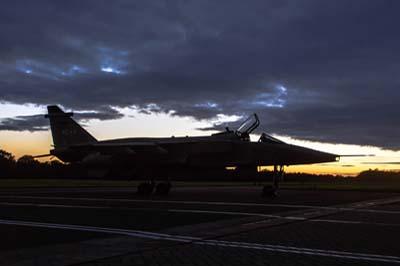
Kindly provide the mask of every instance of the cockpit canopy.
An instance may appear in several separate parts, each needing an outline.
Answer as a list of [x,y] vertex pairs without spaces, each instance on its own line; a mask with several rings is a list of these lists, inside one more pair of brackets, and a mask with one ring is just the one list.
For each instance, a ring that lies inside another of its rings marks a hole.
[[262,133],[262,134],[259,139],[258,142],[274,144],[284,144],[286,143],[282,141],[269,135],[265,133]]
[[232,137],[235,139],[239,138],[240,139],[244,141],[250,141],[250,135],[260,124],[259,118],[258,118],[257,114],[254,113],[254,114],[250,116],[234,131],[229,130],[229,128],[226,128],[226,131],[213,134],[213,136],[219,136],[228,137],[226,136]]
[[235,132],[242,140],[250,141],[250,133],[252,132],[259,126],[260,122],[258,117],[257,114],[254,113],[254,114],[248,117],[238,128]]
[[253,131],[259,126],[260,122],[258,117],[257,114],[254,113],[254,114],[250,116],[240,125],[236,131],[236,132],[240,134],[245,133],[249,134]]

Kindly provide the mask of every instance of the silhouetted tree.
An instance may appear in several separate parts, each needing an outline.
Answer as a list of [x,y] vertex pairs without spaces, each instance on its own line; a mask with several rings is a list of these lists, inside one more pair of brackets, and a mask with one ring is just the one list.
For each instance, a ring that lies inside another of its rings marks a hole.
[[19,164],[24,165],[31,165],[40,164],[40,162],[34,159],[34,157],[30,155],[25,155],[21,157],[17,160],[18,165]]
[[29,155],[24,155],[17,160],[16,165],[16,172],[15,172],[18,177],[25,178],[42,177],[40,176],[44,174],[44,164],[42,165],[39,161],[35,160],[33,156]]
[[383,181],[400,181],[400,172],[398,171],[384,171],[377,169],[371,170],[373,169],[369,169],[369,170],[361,172],[357,177],[358,180],[363,181],[378,181],[376,182]]
[[[16,161],[14,156],[10,153],[4,150],[0,149],[0,178],[66,178],[70,179],[77,178],[89,178],[87,170],[79,165],[69,164],[65,164],[60,161],[56,160],[41,162],[29,155],[25,155],[21,157]],[[182,167],[178,167],[175,169],[164,169],[163,173],[168,171],[168,175],[175,180],[190,181],[194,180],[203,181],[247,181],[266,182],[272,179],[273,173],[270,171],[257,172],[255,168],[239,168],[238,171],[228,171],[224,168],[217,168],[211,169],[207,168],[201,169],[194,169]],[[383,171],[376,169],[370,169],[361,173],[356,177],[348,178],[343,178],[343,176],[333,175],[319,175],[303,173],[286,173],[284,177],[284,181],[295,182],[330,182],[365,181],[400,181],[400,172],[392,171]],[[106,178],[122,179],[131,178],[132,176],[121,175],[116,172]],[[141,176],[136,177],[141,179]]]
[[12,177],[13,171],[14,173],[15,163],[15,157],[10,153],[4,150],[1,150],[0,148],[0,177]]

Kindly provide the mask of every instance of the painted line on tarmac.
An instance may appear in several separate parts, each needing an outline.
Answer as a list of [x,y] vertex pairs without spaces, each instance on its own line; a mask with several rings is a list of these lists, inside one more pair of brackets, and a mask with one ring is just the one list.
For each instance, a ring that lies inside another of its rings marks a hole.
[[[32,199],[65,200],[78,200],[94,202],[114,202],[137,203],[165,203],[169,204],[202,205],[227,206],[235,206],[258,207],[281,207],[285,208],[306,209],[328,210],[337,211],[351,211],[372,213],[387,214],[400,214],[400,211],[392,211],[372,209],[363,209],[367,205],[377,205],[374,203],[367,203],[359,204],[357,208],[351,207],[336,207],[324,206],[306,205],[284,204],[253,203],[229,202],[201,201],[158,200],[125,199],[105,198],[84,198],[80,197],[76,198],[72,197],[54,197],[32,196],[0,196],[0,199],[4,198],[11,199]],[[387,202],[391,203],[400,201],[397,198],[392,200],[389,199]],[[381,203],[386,205],[386,202]]]
[[[182,209],[163,209],[145,208],[113,207],[109,206],[105,207],[99,206],[73,205],[44,204],[24,203],[20,203],[0,202],[0,206],[8,206],[27,207],[50,208],[58,208],[81,209],[93,209],[112,210],[119,209],[133,211],[163,211],[177,213],[183,213],[206,214],[218,214],[234,216],[244,216],[259,217],[275,219],[294,220],[298,221],[315,222],[331,223],[348,224],[358,224],[378,226],[382,226],[399,227],[400,224],[396,223],[380,223],[374,222],[354,221],[348,220],[326,219],[316,219],[299,216],[286,216],[270,214],[257,213],[241,212],[219,211],[204,210]],[[267,222],[264,220],[245,224],[243,225],[250,225],[258,223],[262,223]]]
[[289,246],[252,243],[231,241],[213,240],[209,240],[196,237],[173,235],[137,230],[132,230],[112,228],[87,226],[63,224],[45,223],[10,220],[0,220],[0,224],[11,225],[57,229],[85,231],[114,234],[148,239],[157,240],[162,240],[199,245],[205,245],[223,247],[239,248],[248,249],[261,250],[273,252],[317,256],[356,260],[363,260],[377,262],[386,262],[400,264],[400,257],[384,255],[349,252],[329,250],[304,248]]
[[[334,223],[345,224],[360,224],[367,225],[382,226],[386,226],[399,227],[400,224],[396,223],[382,223],[374,222],[354,221],[348,220],[326,219],[315,219],[306,217],[296,216],[287,216],[268,214],[257,213],[239,212],[216,211],[193,210],[186,210],[172,209],[171,211],[178,212],[201,213],[219,214],[234,215],[252,216],[269,218],[276,219],[295,220],[299,221],[316,222]],[[266,222],[264,221],[257,221],[260,222]],[[252,222],[248,224],[253,224]]]
[[21,207],[42,207],[47,208],[45,207],[52,208],[65,208],[84,209],[113,209],[110,207],[96,206],[76,205],[55,204],[47,204],[27,203],[22,203],[4,202],[0,202],[0,206],[9,206],[14,207],[12,206]]
[[[262,217],[276,219],[292,220],[312,222],[338,223],[341,224],[359,224],[379,226],[389,226],[396,227],[400,226],[400,224],[396,223],[377,223],[373,222],[355,221],[348,220],[326,219],[316,219],[298,216],[284,216],[278,215],[257,213],[239,212],[216,211],[198,210],[189,210],[171,209],[167,211],[190,213],[204,213],[215,214],[238,215],[249,216]],[[260,223],[264,223],[268,221],[262,220],[264,221],[259,221],[245,224],[243,225],[248,225]]]
[[332,210],[336,210],[339,208],[335,207],[305,205],[281,204],[250,203],[232,202],[226,202],[204,201],[191,201],[169,200],[152,200],[130,199],[126,199],[104,198],[89,198],[77,197],[79,198],[71,197],[56,197],[34,196],[0,196],[0,198],[23,199],[38,199],[61,200],[74,200],[95,201],[93,202],[102,201],[120,202],[143,203],[160,203],[183,204],[192,204],[213,205],[228,206],[226,205],[239,206],[250,206],[257,207],[255,206],[268,207],[279,207],[295,208],[297,209],[302,208],[317,209]]

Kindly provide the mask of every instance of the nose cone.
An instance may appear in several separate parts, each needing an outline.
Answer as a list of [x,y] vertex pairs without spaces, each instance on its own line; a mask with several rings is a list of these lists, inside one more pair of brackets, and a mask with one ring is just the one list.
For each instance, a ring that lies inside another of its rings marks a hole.
[[333,162],[339,161],[340,157],[339,155],[313,150],[311,150],[309,155],[311,159],[312,160],[316,163]]
[[296,160],[295,164],[310,164],[319,163],[334,162],[339,161],[340,157],[339,155],[319,151],[307,148],[297,146],[295,147],[296,153]]

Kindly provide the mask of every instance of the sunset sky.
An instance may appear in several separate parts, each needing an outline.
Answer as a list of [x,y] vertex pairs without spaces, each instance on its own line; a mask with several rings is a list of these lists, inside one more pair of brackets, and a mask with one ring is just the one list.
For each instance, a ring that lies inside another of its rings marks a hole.
[[18,156],[48,153],[52,143],[48,122],[44,117],[47,104],[58,104],[76,113],[75,118],[98,139],[105,139],[132,136],[163,136],[208,135],[227,126],[232,126],[254,112],[260,116],[261,124],[253,139],[264,131],[287,142],[338,154],[374,154],[374,157],[348,157],[337,163],[287,168],[291,171],[353,175],[365,169],[374,168],[396,170],[400,165],[392,162],[400,162],[400,56],[400,37],[398,33],[400,1],[339,0],[335,1],[314,0],[296,1],[151,1],[15,1],[3,1],[0,13],[0,147]]

